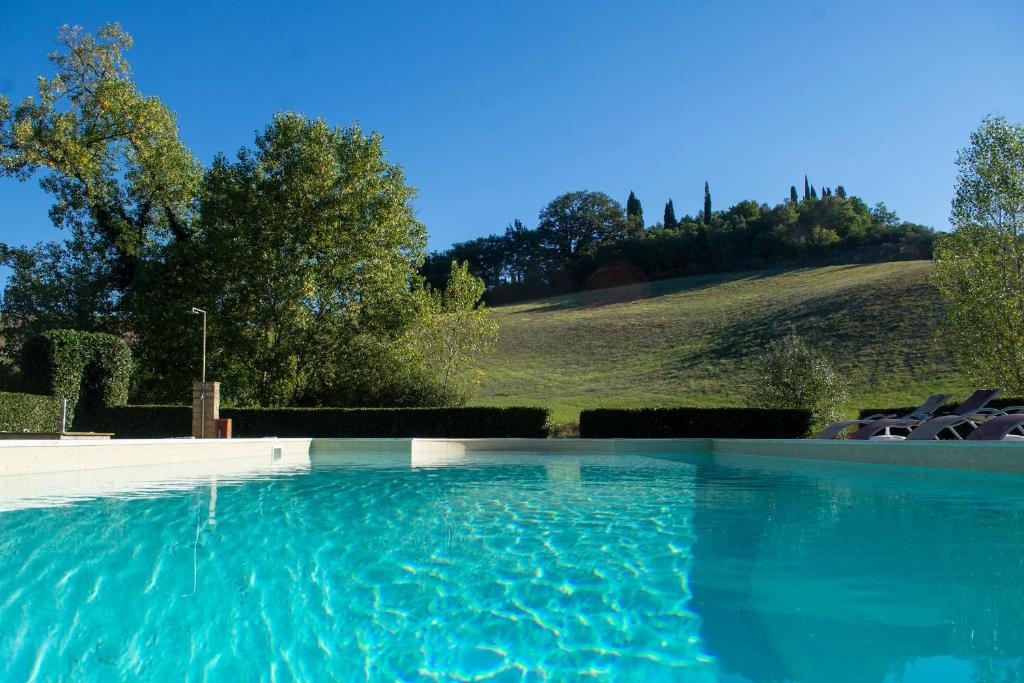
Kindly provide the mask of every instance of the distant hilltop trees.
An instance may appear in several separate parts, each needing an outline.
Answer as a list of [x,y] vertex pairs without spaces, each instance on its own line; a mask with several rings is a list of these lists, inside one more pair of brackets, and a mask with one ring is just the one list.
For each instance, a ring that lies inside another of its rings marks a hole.
[[815,187],[805,175],[802,198],[791,185],[788,199],[773,206],[746,199],[723,211],[713,211],[711,187],[705,182],[703,211],[677,218],[672,198],[665,203],[662,222],[645,226],[642,203],[631,190],[625,207],[603,192],[574,191],[556,197],[540,213],[536,228],[528,228],[517,218],[503,232],[452,245],[451,249],[430,254],[421,271],[434,285],[443,287],[453,261],[468,263],[470,270],[487,284],[488,300],[495,303],[636,282],[705,273],[834,262],[872,262],[930,258],[935,231],[923,225],[903,221],[880,201],[871,208],[857,196],[849,195],[843,185]]

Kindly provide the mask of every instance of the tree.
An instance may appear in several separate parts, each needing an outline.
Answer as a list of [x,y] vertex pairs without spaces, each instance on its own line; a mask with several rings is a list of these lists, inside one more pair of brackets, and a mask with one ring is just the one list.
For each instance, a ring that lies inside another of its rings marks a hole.
[[798,204],[798,196],[797,191],[795,186],[791,186],[790,193],[790,202],[794,204]]
[[12,248],[0,244],[0,263],[12,270],[4,290],[2,309],[4,324],[3,349],[9,357],[16,355],[27,341],[51,329],[73,329],[81,331],[117,331],[115,291],[111,287],[110,269],[112,260],[98,240],[90,240],[88,235],[78,233],[67,241],[42,243],[30,248]]
[[481,301],[485,288],[483,281],[471,275],[466,264],[452,263],[445,290],[426,289],[422,301],[422,319],[411,331],[416,337],[430,381],[437,387],[440,405],[464,405],[478,387],[482,371],[474,367],[483,356],[491,352],[497,337],[497,324]]
[[841,185],[836,186],[836,195],[842,199],[846,199],[847,195],[845,188]]
[[678,220],[677,220],[672,199],[670,198],[665,206],[663,224],[666,229],[675,230],[678,226]]
[[935,248],[935,267],[931,279],[948,302],[947,335],[967,361],[964,366],[978,383],[1002,388],[1012,394],[1024,391],[1024,128],[999,117],[989,117],[972,133],[970,146],[960,151],[957,157],[958,174],[950,219],[954,231],[939,238]]
[[169,380],[175,357],[181,363],[181,307],[194,304],[209,311],[210,371],[224,382],[224,399],[238,404],[273,405],[331,402],[365,405],[418,402],[401,386],[414,362],[399,342],[415,322],[416,300],[410,284],[417,281],[425,243],[424,227],[414,217],[411,201],[415,192],[406,182],[401,168],[385,161],[381,137],[354,127],[341,129],[294,114],[281,114],[256,138],[255,149],[242,149],[233,162],[220,155],[204,177],[199,219],[189,245],[169,245],[161,252],[161,270],[151,273],[143,302],[133,302],[140,360],[146,370],[140,380],[152,398],[183,383]]
[[577,191],[564,194],[554,199],[540,212],[538,229],[546,246],[562,261],[571,261],[605,243],[620,240],[626,236],[626,219],[621,205],[602,192]]
[[792,331],[789,335],[771,342],[759,359],[759,377],[752,396],[753,404],[773,408],[805,409],[812,412],[815,427],[822,427],[838,421],[847,396],[847,389],[844,380],[833,368],[826,355],[820,350],[809,345]]
[[708,183],[706,180],[704,190],[704,199],[703,222],[706,226],[710,223],[712,211],[712,207],[711,196]]
[[640,200],[636,198],[635,194],[631,191],[627,200],[626,209],[626,217],[628,230],[633,235],[638,235],[644,230],[645,225],[642,206]]
[[58,39],[60,49],[49,57],[57,72],[53,78],[39,78],[38,98],[27,98],[15,107],[0,95],[0,172],[24,180],[42,171],[41,186],[55,198],[50,214],[57,227],[64,227],[111,252],[114,263],[110,273],[118,290],[131,286],[139,260],[149,246],[169,240],[189,238],[195,198],[201,175],[199,163],[179,140],[175,117],[158,98],[143,96],[132,82],[130,68],[123,53],[131,47],[132,39],[117,23],[104,25],[94,37],[79,27],[62,27]]
[[811,196],[811,187],[808,180],[808,176],[805,174],[804,183],[804,188],[803,199],[808,200]]

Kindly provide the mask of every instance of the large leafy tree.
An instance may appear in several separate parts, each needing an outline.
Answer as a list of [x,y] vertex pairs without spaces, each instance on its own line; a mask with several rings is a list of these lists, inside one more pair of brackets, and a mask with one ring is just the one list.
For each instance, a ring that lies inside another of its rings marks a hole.
[[[198,327],[185,311],[200,306],[209,314],[210,376],[223,380],[225,400],[238,404],[332,403],[354,405],[420,405],[458,399],[463,361],[441,381],[428,361],[425,338],[414,333],[455,315],[455,303],[432,308],[435,296],[419,282],[426,233],[410,207],[415,190],[407,185],[401,168],[386,161],[380,137],[355,127],[342,129],[292,114],[279,115],[234,161],[221,156],[204,172],[179,140],[173,114],[157,99],[139,94],[124,56],[132,41],[115,23],[90,36],[77,28],[62,28],[54,78],[40,80],[39,95],[15,106],[0,98],[0,170],[22,180],[37,174],[54,198],[52,219],[71,232],[67,240],[24,249],[0,245],[0,260],[15,270],[4,292],[5,344],[9,347],[48,327],[111,330],[131,338],[139,361],[133,396],[138,400],[179,402],[198,368]],[[460,269],[458,282],[479,282]]]
[[51,78],[40,77],[37,97],[29,97],[15,106],[0,96],[0,171],[23,180],[37,174],[54,201],[50,214],[54,223],[110,252],[113,262],[111,287],[121,290],[132,286],[139,261],[151,245],[189,237],[196,193],[201,175],[200,166],[179,139],[174,115],[158,98],[145,96],[135,87],[124,52],[132,46],[132,38],[117,24],[107,24],[93,36],[76,27],[62,27],[58,39],[59,49],[49,57],[57,73]]
[[[294,114],[281,114],[257,137],[254,149],[242,149],[234,161],[219,156],[206,174],[199,206],[200,214],[188,249],[167,248],[168,269],[155,278],[147,294],[149,305],[165,291],[171,298],[159,308],[180,307],[187,300],[209,311],[211,339],[215,341],[210,367],[225,383],[225,397],[240,403],[279,405],[301,400],[316,402],[321,395],[337,396],[336,385],[358,368],[346,360],[358,347],[364,366],[368,347],[387,349],[366,341],[401,337],[416,312],[412,289],[423,255],[425,232],[409,204],[415,191],[407,185],[401,168],[385,161],[381,138],[356,127],[341,129]],[[162,350],[182,322],[177,309],[166,319],[140,315],[140,327],[146,327],[146,346],[169,360],[175,356]]]
[[936,245],[933,281],[948,302],[949,319],[948,334],[968,361],[964,365],[979,383],[1001,386],[1006,391],[1017,393],[1024,391],[1024,127],[994,117],[986,119],[971,136],[971,145],[958,153],[957,164],[959,169],[951,215],[952,233],[941,237]]
[[622,206],[603,192],[576,191],[561,195],[553,200],[540,212],[538,228],[542,233],[545,244],[557,258],[568,261],[590,252],[599,245],[623,239],[627,232],[627,222]]

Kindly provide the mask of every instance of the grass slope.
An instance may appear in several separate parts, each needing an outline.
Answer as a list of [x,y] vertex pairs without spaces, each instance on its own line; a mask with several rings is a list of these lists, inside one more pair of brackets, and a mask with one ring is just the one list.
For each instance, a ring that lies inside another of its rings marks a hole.
[[485,375],[476,405],[543,405],[553,408],[557,423],[577,421],[580,408],[634,406],[744,406],[755,379],[755,357],[766,343],[794,327],[799,334],[824,347],[851,383],[850,409],[870,405],[907,405],[938,389],[964,395],[970,389],[939,330],[943,305],[928,281],[931,262],[915,261],[778,271],[763,271],[683,278],[550,298],[493,309],[501,328],[496,353],[484,364]]

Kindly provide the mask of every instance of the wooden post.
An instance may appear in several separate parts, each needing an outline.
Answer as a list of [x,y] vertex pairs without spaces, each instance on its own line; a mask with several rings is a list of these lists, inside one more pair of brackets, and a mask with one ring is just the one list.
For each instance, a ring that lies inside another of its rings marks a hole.
[[194,381],[192,393],[192,436],[196,438],[217,438],[217,421],[219,417],[219,382],[208,382]]

